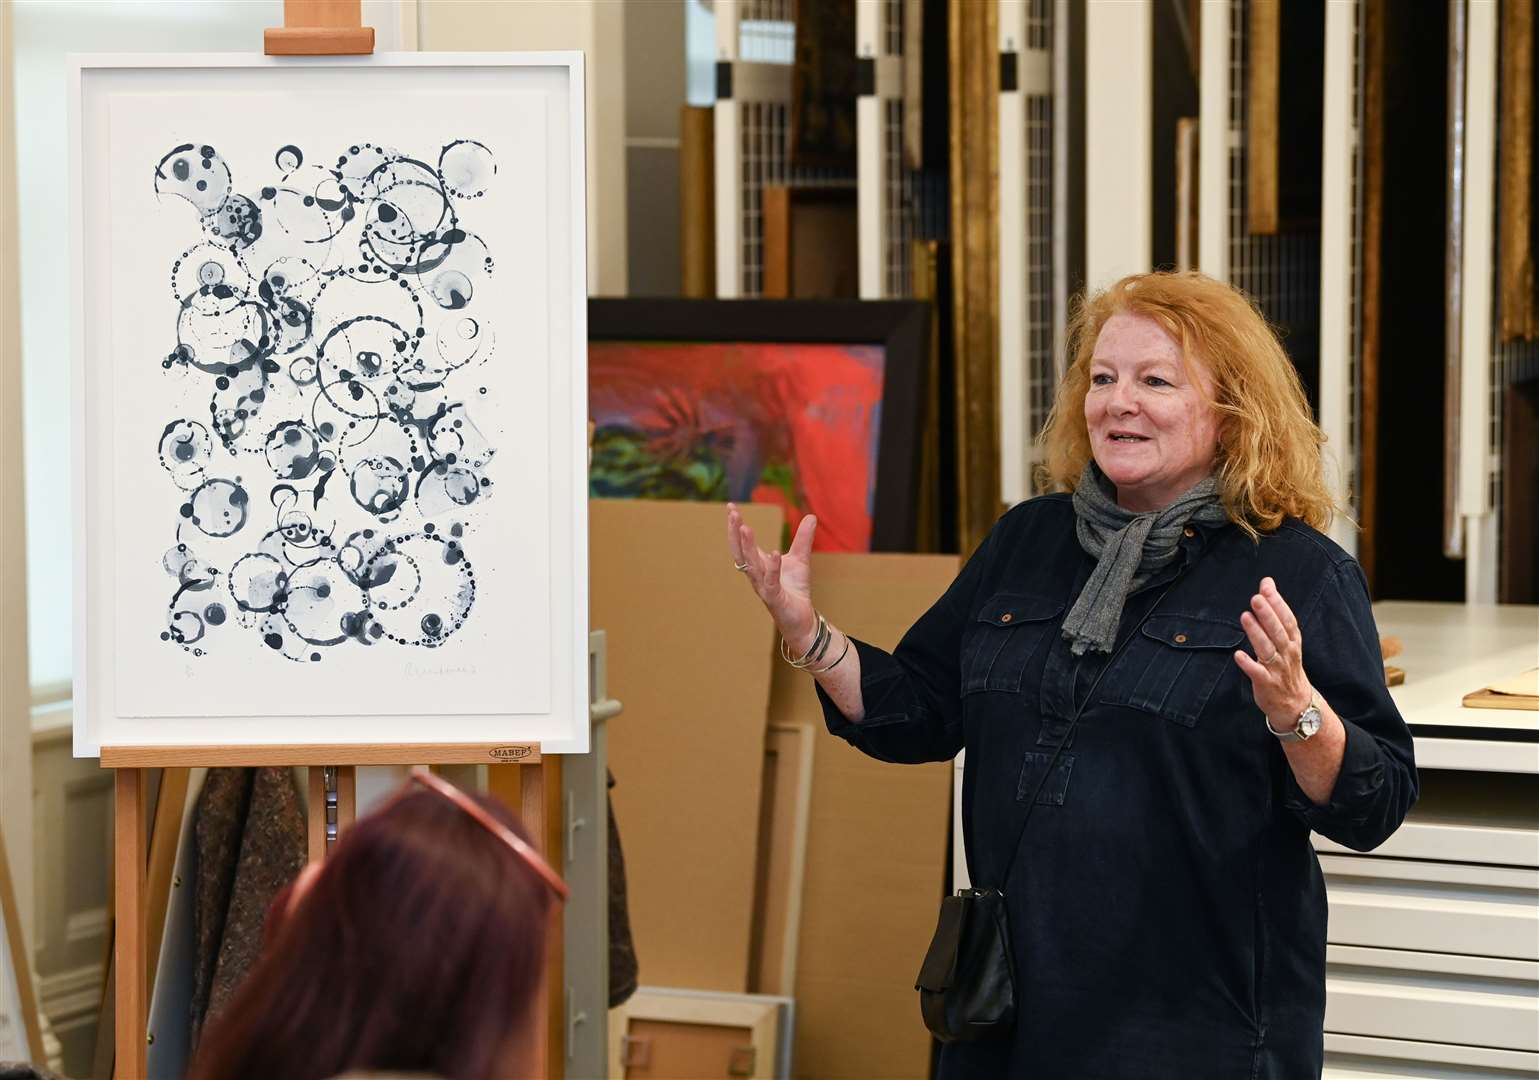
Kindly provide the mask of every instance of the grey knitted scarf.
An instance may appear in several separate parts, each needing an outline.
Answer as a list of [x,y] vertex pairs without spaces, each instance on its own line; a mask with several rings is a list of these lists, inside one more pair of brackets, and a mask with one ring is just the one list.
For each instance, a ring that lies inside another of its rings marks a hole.
[[1221,526],[1229,520],[1219,498],[1215,479],[1208,477],[1158,511],[1135,513],[1118,506],[1114,487],[1091,461],[1086,465],[1073,496],[1079,544],[1098,562],[1062,625],[1062,633],[1076,657],[1091,649],[1110,654],[1128,595],[1177,558],[1183,529],[1191,522]]

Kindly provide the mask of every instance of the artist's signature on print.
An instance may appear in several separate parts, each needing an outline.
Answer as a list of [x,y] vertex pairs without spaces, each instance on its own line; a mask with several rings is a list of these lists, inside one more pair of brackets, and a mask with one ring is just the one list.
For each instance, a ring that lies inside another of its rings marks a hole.
[[403,674],[408,678],[415,679],[459,677],[476,675],[478,670],[475,665],[457,665],[423,666],[408,662],[403,665]]

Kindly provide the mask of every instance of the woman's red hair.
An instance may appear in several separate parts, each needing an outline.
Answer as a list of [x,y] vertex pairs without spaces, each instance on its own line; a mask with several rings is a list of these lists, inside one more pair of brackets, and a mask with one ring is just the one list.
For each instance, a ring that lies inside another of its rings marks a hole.
[[[350,1071],[426,1072],[452,1080],[518,1076],[532,1038],[533,1009],[544,966],[552,892],[504,842],[442,794],[412,789],[352,827],[293,911],[285,912],[288,890],[274,903],[264,955],[201,1040],[188,1080],[322,1080]],[[528,841],[518,819],[496,800],[469,796]]]

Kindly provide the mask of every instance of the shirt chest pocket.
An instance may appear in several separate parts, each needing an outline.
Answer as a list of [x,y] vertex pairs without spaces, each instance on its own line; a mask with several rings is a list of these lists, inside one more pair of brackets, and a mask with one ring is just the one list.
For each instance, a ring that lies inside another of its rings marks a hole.
[[1232,654],[1245,638],[1239,623],[1177,614],[1161,614],[1148,618],[1103,679],[1099,700],[1105,704],[1122,705],[1153,713],[1188,727],[1194,727],[1219,682],[1234,664]]
[[961,669],[963,693],[990,691],[1019,692],[1024,671],[1052,632],[1056,631],[1064,604],[1063,600],[1019,593],[998,593],[985,602],[964,638]]

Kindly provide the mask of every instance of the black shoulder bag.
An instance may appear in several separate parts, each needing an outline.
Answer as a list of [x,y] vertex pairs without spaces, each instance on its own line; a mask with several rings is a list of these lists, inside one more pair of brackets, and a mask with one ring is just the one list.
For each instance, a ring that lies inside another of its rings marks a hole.
[[1003,1036],[1013,1029],[1016,1012],[1013,962],[1004,889],[1017,862],[1027,823],[1042,791],[1100,681],[1171,588],[1171,582],[1103,666],[1071,720],[1029,802],[1000,888],[965,889],[943,899],[937,928],[925,956],[916,983],[923,1019],[930,1032],[941,1042],[975,1041]]

